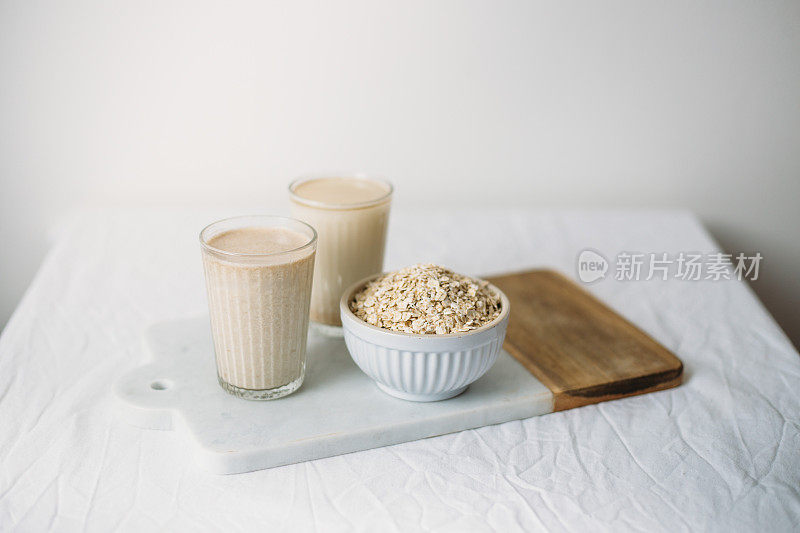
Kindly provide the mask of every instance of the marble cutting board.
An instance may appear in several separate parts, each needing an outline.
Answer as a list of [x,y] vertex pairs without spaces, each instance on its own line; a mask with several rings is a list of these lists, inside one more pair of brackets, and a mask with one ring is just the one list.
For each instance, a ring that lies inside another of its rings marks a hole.
[[302,387],[290,396],[271,402],[245,401],[229,395],[218,386],[208,318],[202,318],[155,325],[145,335],[151,362],[126,374],[115,385],[115,396],[130,422],[146,428],[179,430],[190,444],[199,463],[213,472],[234,474],[389,445],[675,387],[682,382],[683,364],[675,355],[624,318],[559,273],[548,270],[532,270],[488,279],[508,295],[512,310],[503,350],[492,369],[457,398],[431,403],[408,402],[386,395],[352,362],[343,340],[323,337],[313,332],[309,335],[307,376]]
[[135,425],[145,428],[177,431],[189,446],[198,463],[207,470],[222,474],[246,472],[389,445],[552,412],[554,395],[504,350],[491,370],[455,399],[430,403],[409,402],[386,395],[352,362],[343,340],[324,337],[314,332],[309,335],[307,374],[303,386],[294,394],[276,401],[257,402],[239,399],[224,392],[217,383],[212,343],[208,317],[158,324],[146,331],[145,340],[151,361],[123,376],[114,386],[114,395],[125,418]]

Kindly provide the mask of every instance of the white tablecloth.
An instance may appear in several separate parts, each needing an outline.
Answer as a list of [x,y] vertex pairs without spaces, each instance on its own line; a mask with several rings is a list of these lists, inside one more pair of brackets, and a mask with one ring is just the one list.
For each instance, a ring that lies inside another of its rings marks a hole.
[[[527,530],[791,530],[800,527],[800,357],[746,285],[737,281],[598,281],[587,288],[677,354],[685,363],[685,384],[675,389],[430,439],[247,474],[218,477],[196,468],[176,434],[134,428],[116,418],[108,385],[142,359],[141,331],[151,323],[203,314],[205,299],[197,240],[199,227],[226,213],[180,210],[150,210],[130,212],[98,211],[79,215],[57,228],[55,244],[0,340],[0,528],[107,531],[164,528],[171,530],[365,530],[504,531]],[[575,278],[577,253],[588,246],[613,259],[621,251],[653,252],[712,251],[716,246],[692,215],[679,212],[583,212],[515,210],[420,210],[392,214],[387,268],[431,260],[470,274],[498,273],[540,266],[554,267]],[[4,261],[13,260],[13,251],[5,250]]]

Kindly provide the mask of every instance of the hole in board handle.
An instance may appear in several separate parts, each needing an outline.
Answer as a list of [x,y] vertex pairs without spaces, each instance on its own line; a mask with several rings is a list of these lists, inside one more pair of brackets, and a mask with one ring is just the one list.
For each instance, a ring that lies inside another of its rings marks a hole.
[[166,390],[172,387],[173,385],[172,381],[165,379],[160,379],[150,382],[150,388],[157,391],[161,391]]

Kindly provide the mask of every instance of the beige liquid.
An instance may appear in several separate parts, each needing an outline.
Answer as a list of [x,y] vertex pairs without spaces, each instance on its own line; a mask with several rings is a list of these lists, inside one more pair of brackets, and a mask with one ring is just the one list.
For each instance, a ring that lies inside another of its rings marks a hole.
[[335,177],[308,180],[297,184],[292,190],[292,216],[307,223],[316,229],[318,236],[318,246],[311,301],[310,317],[313,322],[332,326],[340,326],[339,303],[343,290],[360,279],[382,271],[390,204],[390,187],[383,182],[359,178]]
[[207,245],[225,252],[243,254],[277,254],[281,255],[228,256],[204,250],[203,257],[218,372],[224,387],[228,384],[241,389],[260,390],[274,389],[302,379],[304,373],[311,281],[314,265],[314,248],[289,252],[310,242],[306,235],[281,227],[248,227],[226,231],[209,239]]
[[389,191],[386,185],[380,182],[361,178],[341,177],[337,178],[326,178],[314,179],[302,182],[295,187],[294,193],[303,199],[321,203],[329,206],[333,205],[348,206],[376,201],[386,196]]

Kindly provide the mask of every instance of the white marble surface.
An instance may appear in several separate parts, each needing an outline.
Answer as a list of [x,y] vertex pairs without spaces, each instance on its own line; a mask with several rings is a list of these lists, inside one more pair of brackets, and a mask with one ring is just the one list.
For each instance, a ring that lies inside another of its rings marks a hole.
[[553,397],[550,391],[504,351],[491,370],[456,398],[432,403],[408,402],[391,397],[379,390],[373,381],[356,366],[348,354],[343,339],[324,337],[312,331],[308,344],[307,374],[302,387],[295,393],[279,400],[259,402],[239,399],[224,392],[217,383],[208,317],[166,322],[151,327],[145,335],[150,361],[122,376],[113,386],[121,415],[141,428],[176,430],[201,467],[215,473],[228,474],[246,472],[379,447],[552,412]]
[[[209,530],[444,531],[623,531],[791,531],[800,525],[800,357],[746,285],[738,282],[618,281],[607,279],[588,286],[589,290],[677,354],[685,363],[686,383],[675,389],[453,434],[233,476],[219,476],[197,468],[190,449],[170,431],[141,430],[120,419],[112,403],[111,382],[143,362],[142,332],[151,324],[200,316],[206,308],[196,231],[206,222],[232,212],[169,210],[88,212],[56,228],[54,246],[0,339],[0,529],[73,531]],[[690,213],[663,211],[442,210],[393,212],[386,265],[391,268],[423,260],[437,261],[469,274],[494,273],[538,266],[554,267],[573,277],[579,251],[590,246],[611,258],[622,250],[648,252],[711,251],[717,247]],[[768,256],[762,274],[769,275]]]

